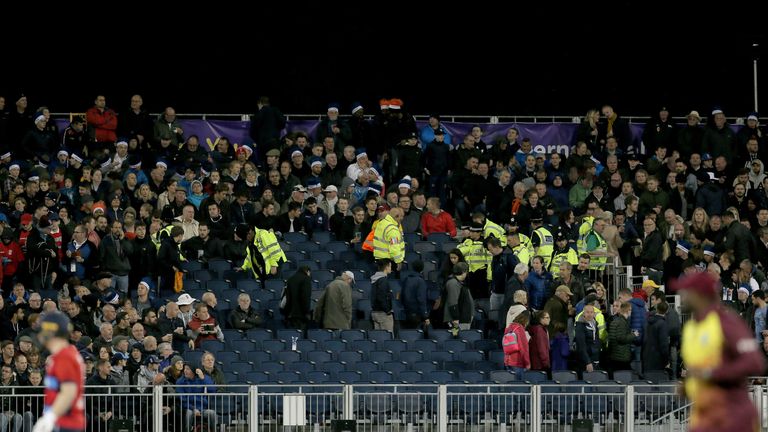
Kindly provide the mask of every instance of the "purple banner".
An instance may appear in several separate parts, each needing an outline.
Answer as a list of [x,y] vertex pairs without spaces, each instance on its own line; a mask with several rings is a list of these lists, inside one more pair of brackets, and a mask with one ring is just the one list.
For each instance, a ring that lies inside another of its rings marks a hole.
[[[579,125],[572,123],[504,123],[492,124],[487,123],[479,125],[484,129],[483,140],[491,146],[497,139],[506,135],[508,128],[517,127],[522,138],[531,138],[534,152],[548,153],[557,152],[568,155],[571,147],[574,143],[574,136]],[[179,120],[187,136],[194,134],[199,137],[204,148],[212,149],[219,137],[226,136],[236,146],[242,144],[253,144],[249,134],[250,123],[245,121],[221,120]],[[461,143],[462,137],[470,132],[475,123],[447,122],[441,122],[453,137],[453,145]],[[319,122],[318,120],[293,120],[288,122],[285,132],[303,131],[313,138]],[[630,124],[634,144],[639,144],[643,129],[643,125],[637,124]],[[57,124],[62,132],[68,125],[68,121],[63,119],[56,119]],[[428,122],[416,122],[419,128],[424,127]]]

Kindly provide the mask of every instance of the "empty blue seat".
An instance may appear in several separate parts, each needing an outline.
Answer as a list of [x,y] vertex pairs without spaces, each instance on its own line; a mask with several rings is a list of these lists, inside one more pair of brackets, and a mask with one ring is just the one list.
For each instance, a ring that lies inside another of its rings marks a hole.
[[356,350],[361,352],[366,353],[377,350],[377,341],[371,340],[357,340],[351,343],[347,344]]
[[358,363],[363,361],[363,357],[362,353],[355,351],[342,351],[338,352],[337,359],[342,362],[346,363],[347,365],[354,364]]
[[308,242],[308,237],[304,233],[298,232],[288,232],[282,234],[282,239],[293,246],[298,243],[303,243]]
[[184,358],[185,362],[188,362],[197,365],[201,364],[201,360],[203,352],[199,350],[195,351],[188,351],[184,351],[184,352],[182,356]]
[[193,272],[192,275],[193,275],[192,279],[201,283],[204,283],[218,277],[218,274],[209,270],[204,269],[200,269]]
[[399,355],[399,361],[407,363],[412,363],[425,360],[422,353],[418,351],[400,351],[398,355]]
[[504,364],[504,352],[501,350],[495,350],[488,353],[488,360],[493,363],[498,364],[496,365],[503,366]]
[[489,378],[491,382],[502,384],[512,382],[516,382],[519,378],[513,372],[505,370],[496,370],[490,372]]
[[268,373],[271,375],[273,375],[284,370],[284,365],[276,361],[272,361],[268,362],[263,362],[260,366],[260,370]]
[[608,381],[608,375],[606,371],[599,370],[595,370],[592,372],[583,372],[583,380],[589,383],[602,383]]
[[480,371],[474,370],[465,370],[459,372],[459,379],[465,382],[470,384],[481,383],[488,381],[487,380],[486,374]]
[[472,369],[475,370],[485,372],[489,372],[498,368],[500,364],[485,360],[484,360],[482,361],[477,361],[472,364]]
[[330,339],[325,341],[320,344],[320,348],[324,350],[329,351],[333,353],[339,353],[343,351],[347,350],[347,344],[345,341],[339,340]]
[[433,361],[419,361],[408,365],[412,368],[412,370],[421,372],[424,374],[428,374],[437,370],[439,365]]
[[537,384],[547,380],[547,376],[546,372],[542,371],[535,371],[527,370],[523,375],[522,380],[530,383]]
[[261,343],[262,349],[269,352],[273,354],[287,350],[285,341],[271,339],[269,340],[263,340]]
[[[270,377],[269,374],[263,371],[252,371],[245,374],[245,381],[250,384],[256,384],[256,385],[268,382]],[[230,381],[231,383],[235,381]]]
[[297,361],[290,364],[291,365],[286,365],[286,370],[290,370],[295,371],[303,375],[308,374],[308,373],[316,370],[315,364],[311,362],[307,361]]
[[265,351],[259,350],[254,351],[242,351],[239,358],[243,361],[252,363],[258,368],[258,366],[265,362],[272,361],[271,353]]
[[306,354],[306,359],[316,364],[323,364],[332,360],[332,353],[325,351],[311,351]]
[[184,270],[191,273],[202,269],[203,267],[201,262],[196,260],[190,260],[188,261],[182,262],[181,267]]
[[443,384],[453,380],[455,375],[449,371],[439,370],[423,376],[423,381],[431,382],[439,384]]
[[366,339],[366,332],[362,330],[350,329],[352,330],[344,330],[340,332],[340,338],[348,342],[353,342],[358,340],[362,340]]
[[361,373],[357,371],[344,371],[338,373],[334,375],[334,381],[343,382],[341,383],[351,384],[356,383],[361,381]]
[[321,246],[316,243],[312,242],[304,242],[306,243],[302,243],[299,247],[308,253],[321,250]]
[[430,353],[438,350],[438,345],[436,341],[427,339],[420,339],[422,340],[409,341],[407,345],[408,345],[408,350],[413,351],[419,351],[425,353]]
[[407,364],[401,361],[389,361],[391,362],[386,362],[379,364],[379,369],[391,372],[395,376],[401,372],[407,370]]
[[322,245],[324,245],[332,241],[332,233],[329,231],[316,231],[312,233],[312,241],[318,243]]
[[424,374],[420,372],[415,370],[409,371],[403,371],[399,373],[397,378],[399,382],[410,383],[415,383],[422,382],[424,378]]
[[363,361],[355,364],[347,365],[347,370],[351,370],[360,372],[366,379],[370,373],[374,371],[378,371],[379,369],[377,364],[369,361]]
[[298,267],[306,266],[307,267],[313,272],[319,270],[319,265],[316,261],[312,260],[301,260],[297,262]]
[[[297,351],[304,353],[308,353],[317,350],[317,344],[315,341],[304,339],[299,339],[297,342]],[[293,344],[290,341],[289,344]]]
[[453,353],[448,351],[435,351],[430,353],[429,360],[437,362],[441,364],[445,362],[453,361],[454,357]]
[[442,343],[442,349],[447,351],[451,351],[455,353],[464,352],[472,346],[463,340],[451,339],[453,340],[447,340]]
[[428,337],[441,343],[446,341],[455,339],[452,333],[448,330],[440,329],[430,330]]
[[[312,371],[305,374],[304,377],[308,382],[317,384],[320,383],[325,383],[329,381],[330,377],[328,373],[324,371]],[[325,399],[323,398],[316,398],[319,399]]]
[[413,244],[413,251],[418,252],[433,252],[437,250],[436,243],[429,241],[418,241]]
[[300,353],[293,351],[289,351],[283,350],[285,351],[280,351],[276,353],[272,352],[272,358],[278,361],[285,363],[286,365],[290,365],[292,363],[299,362],[301,359]]
[[427,237],[427,241],[433,243],[441,248],[444,243],[452,241],[452,239],[448,233],[432,233]]
[[343,362],[337,361],[327,361],[329,362],[319,363],[315,365],[316,370],[321,370],[327,372],[333,376],[338,373],[342,372],[346,370],[345,366],[346,366]]
[[200,343],[200,348],[204,351],[209,351],[213,353],[216,353],[220,351],[224,351],[226,348],[225,343],[218,340],[205,340]]
[[373,351],[368,354],[368,361],[375,362],[379,364],[387,362],[394,360],[394,356],[392,352],[388,351]]
[[367,336],[369,340],[372,340],[378,342],[382,342],[387,340],[391,340],[393,337],[393,333],[387,330],[382,330],[372,330],[367,332]]
[[578,379],[577,375],[575,371],[565,370],[560,371],[552,371],[552,380],[560,383],[565,384],[569,383]]
[[459,360],[455,360],[453,361],[447,361],[443,363],[443,369],[457,373],[466,369],[466,366],[464,362]]
[[274,378],[277,382],[289,384],[294,383],[301,381],[301,376],[298,372],[292,371],[281,371],[274,374]]
[[496,340],[488,339],[483,339],[474,342],[474,349],[485,352],[489,352],[495,350],[499,348],[499,344]]
[[388,383],[392,382],[393,374],[388,371],[378,370],[375,371],[371,371],[368,375],[368,381],[375,383]]
[[463,351],[465,352],[458,353],[453,357],[456,359],[462,361],[469,364],[480,361],[483,361],[485,358],[483,353],[479,351]]
[[226,343],[232,343],[247,338],[246,333],[239,330],[233,329],[223,329],[224,338]]
[[[346,263],[342,260],[336,260],[336,259],[325,263],[325,268],[332,271],[336,274],[340,274],[346,270],[347,268]],[[356,279],[356,284],[359,283]]]
[[298,250],[294,250],[289,252],[284,252],[288,261],[295,263],[297,263],[300,261],[307,259],[307,255],[304,251]]
[[325,341],[329,340],[334,338],[334,333],[332,330],[324,329],[309,329],[307,332],[307,339],[313,340],[321,344]]
[[224,292],[231,289],[229,282],[222,280],[211,280],[206,283],[206,289],[215,293],[220,296]]
[[[330,252],[326,250],[321,250],[317,251],[314,251],[309,254],[311,259],[320,263],[320,269],[324,268],[326,263],[334,259],[334,255]],[[313,271],[312,277],[316,277]],[[327,270],[317,270],[320,271],[329,271]],[[320,243],[323,244],[325,243]]]
[[212,259],[208,261],[208,269],[217,273],[220,277],[226,271],[232,269],[232,263],[226,260],[222,259]]
[[[193,280],[185,279],[183,282],[183,288],[185,292],[197,291],[201,289],[201,283],[197,281]],[[44,298],[49,298],[53,299],[57,298],[55,294],[52,298],[47,296]],[[173,297],[174,301],[177,297],[175,294]]]
[[255,328],[246,331],[246,337],[251,340],[258,341],[256,342],[273,339],[274,335],[272,331],[268,329],[260,328]]
[[482,330],[474,329],[468,330],[462,330],[459,334],[458,339],[467,341],[473,344],[478,341],[483,339],[483,334]]
[[339,256],[340,258],[341,253],[345,251],[349,251],[351,247],[347,243],[339,241],[332,241],[327,243],[324,243],[325,249]]
[[240,356],[233,351],[221,351],[214,354],[215,360],[217,364],[223,365],[227,365],[233,362],[240,360]]
[[422,330],[414,329],[401,329],[398,334],[399,339],[404,340],[408,342],[419,340],[424,340],[424,333]]
[[226,370],[237,373],[241,377],[246,376],[247,373],[252,371],[253,369],[252,365],[246,362],[233,362],[228,364]]
[[261,284],[259,281],[252,279],[241,279],[237,280],[235,286],[237,290],[250,293],[255,292],[253,291],[261,290]]
[[407,350],[407,342],[402,340],[387,340],[377,344],[377,346],[381,349],[393,352],[398,352]]

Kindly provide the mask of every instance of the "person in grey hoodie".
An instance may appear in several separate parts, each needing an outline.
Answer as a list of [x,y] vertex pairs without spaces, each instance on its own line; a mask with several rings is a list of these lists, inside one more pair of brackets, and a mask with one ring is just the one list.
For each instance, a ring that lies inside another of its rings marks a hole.
[[468,264],[463,262],[459,262],[454,265],[452,274],[446,282],[445,289],[445,301],[444,314],[445,320],[449,327],[467,330],[470,328],[474,312],[474,301],[470,291],[464,283],[468,274]]

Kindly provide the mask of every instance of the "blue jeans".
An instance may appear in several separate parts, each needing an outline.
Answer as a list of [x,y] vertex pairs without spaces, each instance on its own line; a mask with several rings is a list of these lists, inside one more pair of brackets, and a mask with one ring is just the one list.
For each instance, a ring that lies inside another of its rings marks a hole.
[[514,372],[518,380],[522,381],[524,374],[527,370],[527,369],[521,367],[507,366],[506,369],[510,371]]

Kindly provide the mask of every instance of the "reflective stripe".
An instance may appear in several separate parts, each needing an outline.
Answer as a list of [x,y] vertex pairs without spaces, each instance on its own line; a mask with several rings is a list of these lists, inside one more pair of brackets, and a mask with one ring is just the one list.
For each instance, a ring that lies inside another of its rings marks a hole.
[[506,237],[506,234],[502,227],[486,218],[486,222],[484,226],[484,235],[486,239],[490,236],[493,236],[504,242]]

